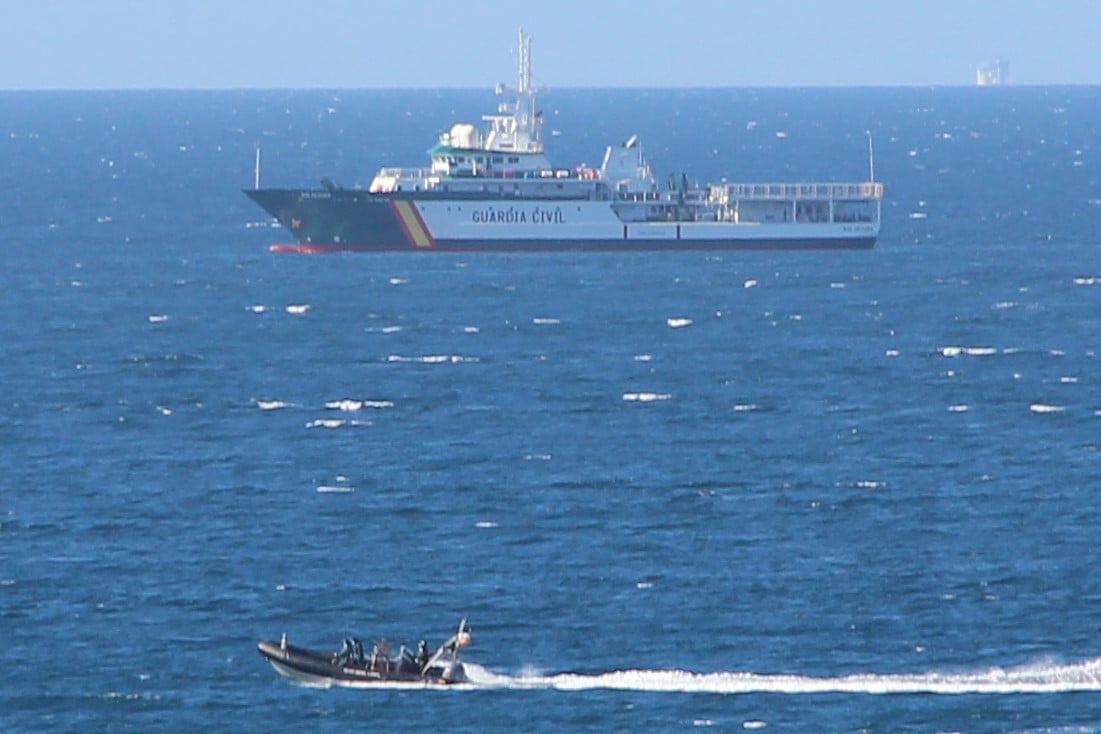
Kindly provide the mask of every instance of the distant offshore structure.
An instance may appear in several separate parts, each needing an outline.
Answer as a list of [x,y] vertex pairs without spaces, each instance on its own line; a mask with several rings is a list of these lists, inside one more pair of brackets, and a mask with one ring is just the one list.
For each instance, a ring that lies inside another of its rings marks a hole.
[[1009,79],[1008,63],[1000,59],[998,60],[981,64],[977,67],[976,74],[976,84],[979,86],[1001,86],[1007,84]]

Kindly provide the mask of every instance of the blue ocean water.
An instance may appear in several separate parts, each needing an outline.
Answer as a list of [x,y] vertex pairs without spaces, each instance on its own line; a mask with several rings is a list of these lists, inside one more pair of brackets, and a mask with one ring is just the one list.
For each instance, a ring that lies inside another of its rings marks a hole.
[[[560,731],[1101,732],[1101,579],[1098,574],[1101,299],[1101,96],[1096,88],[906,89],[552,90],[542,97],[551,156],[565,164],[598,163],[605,145],[639,132],[657,173],[687,172],[691,180],[862,180],[870,130],[886,195],[881,241],[872,252],[292,256],[268,253],[269,243],[286,240],[244,196],[259,143],[266,186],[302,186],[326,177],[364,186],[379,165],[414,165],[451,121],[477,119],[489,101],[483,91],[0,93],[1,216],[0,361],[0,730],[11,731],[357,730]],[[467,658],[478,684],[458,690],[314,690],[289,685],[255,653],[255,642],[285,633],[304,646],[336,649],[344,636],[438,642],[466,614],[475,630]]]

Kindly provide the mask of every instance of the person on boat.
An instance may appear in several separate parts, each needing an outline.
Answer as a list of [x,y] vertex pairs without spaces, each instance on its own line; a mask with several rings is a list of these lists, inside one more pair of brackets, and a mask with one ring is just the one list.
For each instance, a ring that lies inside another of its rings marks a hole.
[[417,653],[414,659],[415,663],[422,668],[427,664],[430,654],[426,640],[420,640]]

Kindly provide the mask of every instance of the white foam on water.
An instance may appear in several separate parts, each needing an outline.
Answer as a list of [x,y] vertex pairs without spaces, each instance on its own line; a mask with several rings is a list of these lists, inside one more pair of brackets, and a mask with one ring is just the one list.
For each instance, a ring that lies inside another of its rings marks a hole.
[[1020,304],[1016,302],[1012,301],[999,301],[994,304],[992,308],[996,310],[1000,310],[1013,308],[1019,306]]
[[745,280],[743,284],[743,288],[748,289],[754,287],[758,285],[758,280],[750,278]]
[[561,323],[560,319],[547,317],[536,317],[532,319],[532,323],[538,325],[556,325]]
[[388,326],[382,327],[379,331],[384,334],[388,334],[400,332],[402,329],[402,327],[397,325]]
[[751,719],[743,722],[743,729],[751,730],[762,729],[767,727],[767,722],[760,720],[755,720]]
[[919,220],[926,219],[928,215],[924,212],[912,212],[908,215],[910,219],[915,220]]
[[387,356],[387,361],[398,363],[413,362],[427,364],[439,364],[450,363],[454,364],[463,363],[479,363],[481,359],[476,357],[461,355],[445,355],[441,354],[433,355],[424,355],[412,357],[392,354]]
[[729,672],[695,673],[683,670],[620,670],[597,674],[564,673],[555,675],[522,674],[517,676],[499,675],[473,663],[464,664],[473,688],[553,689],[559,691],[583,691],[599,689],[657,692],[695,692],[728,694],[751,693],[812,694],[831,693],[886,694],[1046,694],[1076,691],[1101,691],[1101,657],[1076,663],[1063,665],[1047,662],[1012,668],[994,667],[974,672],[895,674],[868,673],[834,677],[818,677],[784,674],[761,674],[749,672]]
[[491,521],[479,521],[475,523],[475,527],[483,529],[487,529],[496,528],[499,526],[498,523]]
[[162,415],[168,416],[173,414],[173,410],[165,406],[158,405],[156,408]]
[[892,357],[897,357],[900,355],[900,351],[897,349],[886,349],[885,352],[885,356]]
[[1101,277],[1077,277],[1072,281],[1077,285],[1092,285],[1101,284]]
[[264,313],[267,309],[267,307],[261,304],[255,304],[248,307],[246,309],[254,313]]
[[356,411],[360,410],[363,406],[363,402],[361,401],[349,399],[343,399],[341,400],[329,401],[324,404],[326,408],[339,410],[347,412]]
[[667,325],[671,328],[683,328],[692,324],[692,320],[687,318],[671,317],[666,320]]
[[828,285],[832,289],[843,289],[846,287],[846,283],[842,282],[832,282]]
[[159,323],[167,321],[169,318],[169,316],[165,314],[150,314],[147,318],[150,323]]
[[325,407],[329,409],[338,410],[345,412],[353,412],[358,411],[364,408],[373,408],[380,409],[393,407],[394,403],[390,401],[380,400],[371,400],[339,399],[325,402]]
[[1064,376],[1059,378],[1059,382],[1062,384],[1075,384],[1079,382],[1079,378],[1075,376]]
[[286,312],[290,314],[299,315],[307,313],[310,309],[310,304],[290,304],[285,307]]
[[938,347],[937,351],[944,357],[957,357],[962,355],[971,356],[988,356],[998,354],[998,349],[994,347],[988,347],[948,345],[946,346]]
[[295,407],[296,404],[286,402],[278,400],[256,400],[255,402],[258,407],[263,410],[275,410],[290,407]]
[[527,454],[522,458],[526,461],[549,461],[553,458],[551,454]]
[[474,334],[480,332],[480,328],[475,326],[463,326],[463,332],[469,334]]
[[652,361],[652,356],[648,354],[640,354],[633,357],[634,361],[641,362],[647,362]]
[[1061,413],[1066,410],[1065,406],[1060,406],[1038,403],[1034,403],[1029,406],[1030,411],[1034,413],[1041,414]]
[[305,428],[324,428],[333,429],[345,427],[352,427],[369,426],[372,424],[368,421],[363,421],[340,419],[316,419],[305,424]]
[[969,410],[969,406],[965,404],[956,404],[954,405],[949,405],[947,408],[948,411],[958,413],[966,412]]
[[648,402],[668,400],[673,396],[668,393],[639,392],[641,393],[624,393],[622,397],[623,401],[636,402]]
[[319,493],[352,493],[356,490],[354,487],[342,485],[320,485],[315,489]]
[[758,408],[757,404],[749,403],[745,404],[735,404],[732,408],[734,412],[749,412],[757,410]]
[[388,282],[392,285],[399,285],[408,284],[410,280],[403,278],[395,277],[391,277]]

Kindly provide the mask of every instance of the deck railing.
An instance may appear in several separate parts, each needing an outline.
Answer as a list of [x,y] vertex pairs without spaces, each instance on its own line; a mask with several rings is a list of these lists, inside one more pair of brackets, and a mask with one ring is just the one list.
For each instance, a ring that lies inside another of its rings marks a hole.
[[836,200],[878,199],[883,197],[883,184],[876,182],[863,183],[743,183],[714,185],[712,189],[725,193],[727,200],[744,199],[772,199],[791,200],[795,199]]

